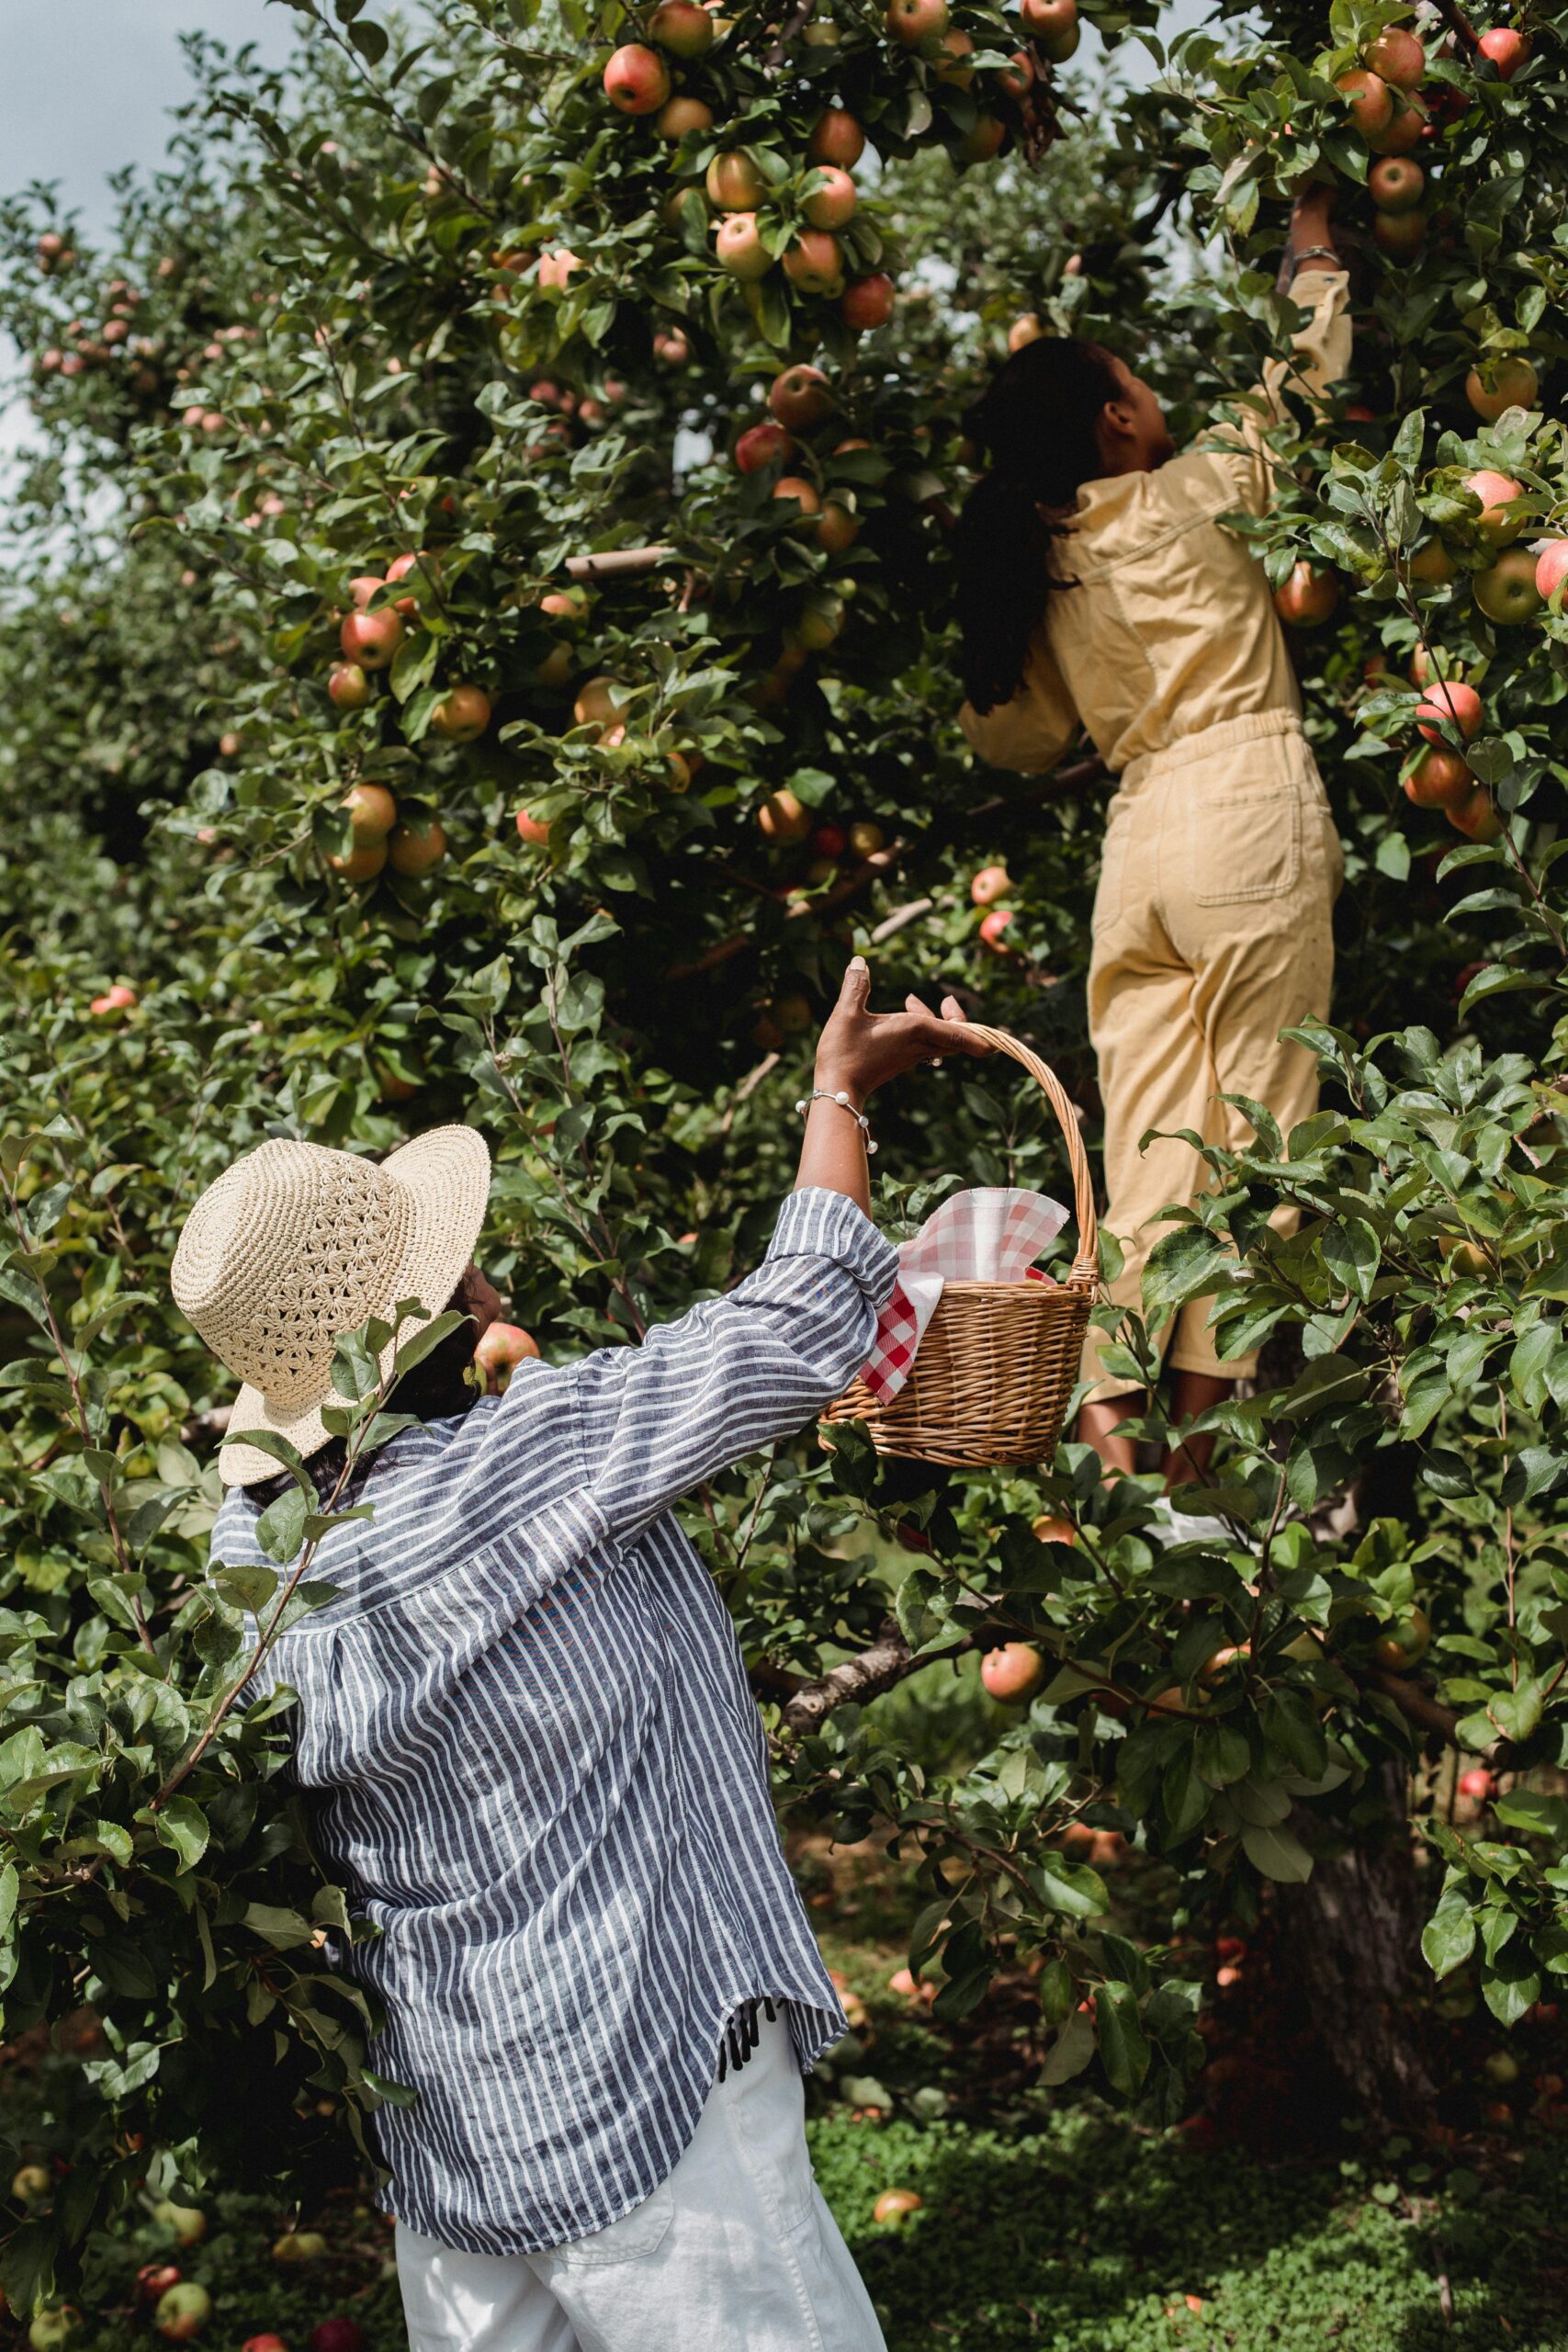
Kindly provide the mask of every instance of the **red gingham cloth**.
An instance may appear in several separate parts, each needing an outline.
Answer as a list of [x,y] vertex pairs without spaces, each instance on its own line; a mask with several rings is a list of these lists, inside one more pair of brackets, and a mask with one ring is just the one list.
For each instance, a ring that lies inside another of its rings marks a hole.
[[879,1402],[887,1403],[905,1385],[925,1330],[947,1281],[1021,1281],[1027,1278],[1049,1279],[1032,1271],[1032,1261],[1066,1222],[1067,1212],[1060,1204],[1034,1192],[1014,1188],[976,1188],[956,1194],[938,1208],[915,1238],[899,1248],[899,1276],[878,1321],[872,1353],[861,1375]]

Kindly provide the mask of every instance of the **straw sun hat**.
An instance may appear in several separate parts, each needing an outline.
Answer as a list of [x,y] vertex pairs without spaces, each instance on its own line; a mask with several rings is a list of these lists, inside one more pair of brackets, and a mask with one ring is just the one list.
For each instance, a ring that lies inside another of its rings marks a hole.
[[289,1139],[270,1139],[235,1162],[201,1194],[186,1220],[170,1272],[175,1301],[220,1360],[243,1381],[218,1460],[225,1486],[249,1486],[278,1474],[276,1457],[237,1441],[246,1430],[275,1430],[308,1457],[329,1441],[321,1408],[334,1400],[330,1374],[337,1340],[373,1317],[388,1317],[397,1302],[416,1297],[429,1316],[443,1310],[473,1255],[490,1192],[490,1155],[482,1137],[468,1127],[448,1125],[420,1136],[382,1160]]

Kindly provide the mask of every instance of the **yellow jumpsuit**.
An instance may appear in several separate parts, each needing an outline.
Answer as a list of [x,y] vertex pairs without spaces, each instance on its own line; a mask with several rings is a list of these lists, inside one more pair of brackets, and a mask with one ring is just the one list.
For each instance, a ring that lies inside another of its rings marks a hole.
[[[1242,1093],[1268,1106],[1285,1133],[1317,1107],[1314,1058],[1278,1037],[1280,1027],[1328,1012],[1333,956],[1330,912],[1343,876],[1340,848],[1317,769],[1303,733],[1299,694],[1261,567],[1221,516],[1269,506],[1273,478],[1264,434],[1280,417],[1282,388],[1316,397],[1348,368],[1351,338],[1343,272],[1301,277],[1293,299],[1312,314],[1296,339],[1294,359],[1271,362],[1240,429],[1217,425],[1199,447],[1155,470],[1089,481],[1052,557],[1058,578],[1077,583],[1052,592],[1019,695],[983,717],[965,707],[962,725],[976,752],[997,767],[1038,775],[1055,765],[1083,725],[1116,778],[1092,922],[1088,1011],[1104,1106],[1105,1223],[1126,1252],[1111,1297],[1136,1307],[1145,1261],[1162,1231],[1160,1211],[1198,1195],[1207,1172],[1190,1145],[1140,1140],[1150,1127],[1240,1146],[1253,1130],[1219,1095]],[[1174,1368],[1236,1379],[1256,1372],[1254,1355],[1217,1358],[1204,1299],[1190,1302],[1159,1336]],[[1115,1397],[1138,1384],[1102,1374],[1090,1394]],[[1100,1338],[1091,1332],[1083,1373],[1095,1377]]]

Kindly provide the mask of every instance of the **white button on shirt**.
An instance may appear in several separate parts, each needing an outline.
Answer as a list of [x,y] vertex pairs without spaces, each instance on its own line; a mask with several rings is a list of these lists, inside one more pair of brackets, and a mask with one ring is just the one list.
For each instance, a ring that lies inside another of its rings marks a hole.
[[[844,1195],[807,1190],[785,1201],[764,1264],[729,1294],[650,1331],[642,1344],[519,1368],[505,1396],[400,1434],[373,1467],[361,1498],[376,1514],[333,1532],[318,1569],[338,1596],[278,1640],[262,1679],[299,1693],[294,1762],[318,1852],[377,1936],[340,1958],[381,1998],[389,2021],[369,2053],[377,2071],[419,2094],[375,2120],[389,2207],[414,2231],[460,2251],[513,2255],[562,2245],[620,2219],[670,2176],[692,2137],[715,2076],[724,2023],[748,1999],[780,1998],[803,2070],[844,2030],[844,2018],[783,1857],[769,1793],[765,1744],[729,1618],[670,1506],[712,1474],[806,1423],[864,1362],[897,1254]],[[213,1531],[214,1562],[255,1564],[255,1504],[234,1489]]]

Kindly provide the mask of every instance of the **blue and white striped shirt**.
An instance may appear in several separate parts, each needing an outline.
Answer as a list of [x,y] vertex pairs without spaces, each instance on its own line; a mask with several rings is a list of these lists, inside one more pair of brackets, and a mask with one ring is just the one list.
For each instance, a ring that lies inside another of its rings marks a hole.
[[[376,1515],[333,1532],[320,1567],[338,1597],[279,1638],[264,1678],[299,1692],[294,1767],[322,1860],[347,1889],[351,1912],[381,1929],[347,1961],[385,2003],[388,2023],[373,2052],[377,2071],[418,2091],[418,2104],[377,2117],[389,2208],[416,2231],[457,2249],[502,2255],[550,2248],[610,2224],[648,2197],[675,2168],[713,2084],[725,2022],[749,1999],[782,1999],[803,2071],[844,2030],[844,2018],[784,1859],[770,1798],[765,1744],[729,1617],[670,1506],[710,1475],[807,1423],[863,1363],[894,1277],[896,1253],[847,1197],[816,1189],[789,1196],[760,1271],[634,1345],[517,1369],[506,1396],[392,1440],[364,1491]],[[212,1556],[231,1566],[257,1562],[255,1505],[236,1489],[219,1514]]]

